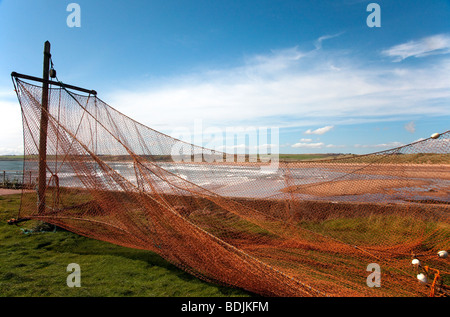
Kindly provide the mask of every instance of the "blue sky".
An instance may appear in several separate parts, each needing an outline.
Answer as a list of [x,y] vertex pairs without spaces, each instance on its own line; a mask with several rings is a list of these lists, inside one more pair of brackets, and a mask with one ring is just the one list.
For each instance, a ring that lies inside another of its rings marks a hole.
[[[97,90],[100,98],[120,111],[148,126],[171,135],[183,128],[193,131],[196,123],[201,122],[203,128],[215,127],[224,130],[228,127],[278,127],[280,153],[368,153],[387,149],[428,137],[433,133],[447,131],[450,127],[450,2],[442,0],[425,1],[369,1],[347,0],[325,1],[233,1],[227,0],[125,1],[1,0],[0,5],[0,106],[3,114],[0,129],[0,154],[21,154],[23,147],[20,110],[10,77],[12,71],[37,76],[42,75],[42,54],[44,41],[49,40],[52,45],[52,56],[60,81]],[[66,9],[71,1],[80,5],[81,27],[69,27],[66,22],[69,13]],[[366,22],[368,16],[367,5],[372,2],[380,5],[381,27],[369,27]]]

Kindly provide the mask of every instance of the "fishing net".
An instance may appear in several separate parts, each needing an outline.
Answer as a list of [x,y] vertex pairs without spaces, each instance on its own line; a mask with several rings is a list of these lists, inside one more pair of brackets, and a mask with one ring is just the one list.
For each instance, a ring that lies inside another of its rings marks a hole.
[[[33,189],[38,185],[41,115],[48,118],[45,168],[46,172],[45,198],[29,191],[23,191],[19,218],[44,221],[84,236],[127,247],[152,251],[184,270],[203,280],[243,289],[265,296],[428,296],[431,288],[444,287],[449,269],[448,260],[437,256],[438,250],[448,250],[450,238],[449,206],[450,202],[450,165],[435,163],[447,160],[450,155],[450,131],[398,148],[376,153],[302,161],[250,159],[232,155],[180,141],[137,122],[116,110],[94,95],[81,95],[64,88],[52,86],[49,90],[48,111],[41,106],[42,88],[16,78],[14,82],[22,112],[24,140],[24,184]],[[431,282],[420,284],[415,275],[423,268],[411,265],[412,258],[418,258],[425,266]],[[380,284],[370,285],[372,270],[368,269],[373,262],[381,268]],[[440,278],[432,283],[438,269]]]

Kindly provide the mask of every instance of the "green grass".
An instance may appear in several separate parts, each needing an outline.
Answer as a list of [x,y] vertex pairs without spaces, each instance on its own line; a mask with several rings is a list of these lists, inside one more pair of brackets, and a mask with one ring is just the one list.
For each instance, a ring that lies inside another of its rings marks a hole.
[[0,155],[0,161],[22,161],[24,159],[24,155]]
[[422,153],[416,153],[414,154],[404,154],[380,156],[381,155],[367,155],[345,154],[279,154],[279,160],[287,162],[306,161],[318,161],[338,163],[373,163],[406,164],[450,164],[450,154]]
[[326,159],[331,159],[337,157],[339,157],[339,155],[329,154],[279,154],[279,160],[282,161],[300,161],[307,160]]
[[[204,282],[170,264],[158,255],[149,251],[132,249],[80,236],[64,230],[26,234],[21,229],[35,226],[32,222],[21,223],[21,227],[7,225],[7,220],[16,217],[20,202],[20,195],[0,196],[0,297],[21,297],[25,296],[50,297],[131,297],[135,296],[150,297],[250,297],[255,295],[239,289]],[[449,228],[447,222],[417,221],[409,217],[395,216],[384,213],[377,215],[326,219],[322,221],[302,220],[297,224],[307,230],[335,238],[341,241],[359,246],[376,245],[390,245],[413,239],[415,234],[419,235],[440,228],[437,235],[430,235],[418,251],[426,251],[442,244],[442,250],[448,246]],[[328,252],[312,249],[274,249],[275,256],[270,255],[266,260],[277,265],[291,267],[293,259],[299,258],[296,263],[309,270],[312,277],[326,281],[336,269],[348,271],[351,276],[360,267],[359,274],[365,273],[363,260],[344,253]],[[250,226],[244,222],[223,218],[232,222],[233,234],[246,237],[246,233],[263,238],[270,238],[270,234],[261,228]],[[69,288],[66,283],[69,274],[66,270],[69,263],[78,263],[81,268],[81,287]],[[208,228],[218,235],[231,233],[219,226]],[[205,225],[211,222],[209,218],[203,215],[197,215],[196,221]],[[352,279],[359,283],[365,283],[365,279],[358,279],[361,275],[355,275]],[[447,274],[443,278],[446,285],[450,282],[449,278]],[[436,259],[430,262],[431,267],[438,263]],[[405,255],[403,260],[409,261],[409,255]],[[303,238],[308,239],[306,231]],[[311,239],[315,239],[315,235],[311,235]]]
[[[438,243],[431,240],[434,237],[430,234],[435,231],[438,226],[443,226],[443,223],[435,223],[431,221],[421,221],[412,217],[388,215],[372,215],[367,217],[341,218],[326,220],[322,222],[303,222],[299,224],[303,228],[338,239],[343,242],[350,244],[375,245],[393,245],[400,244],[405,241],[411,241],[423,235],[432,237],[425,241],[433,246]],[[439,231],[444,233],[450,240],[450,231],[444,228]]]
[[[0,297],[108,297],[140,296],[149,297],[248,297],[253,295],[244,291],[204,282],[192,276],[169,263],[153,252],[142,250],[131,249],[83,237],[64,230],[25,234],[20,227],[7,225],[7,220],[16,217],[20,202],[20,194],[9,196],[0,196]],[[81,287],[68,288],[66,281],[70,273],[65,270],[70,263],[76,263],[80,265],[81,271]],[[32,223],[22,223],[21,225],[29,227]]]

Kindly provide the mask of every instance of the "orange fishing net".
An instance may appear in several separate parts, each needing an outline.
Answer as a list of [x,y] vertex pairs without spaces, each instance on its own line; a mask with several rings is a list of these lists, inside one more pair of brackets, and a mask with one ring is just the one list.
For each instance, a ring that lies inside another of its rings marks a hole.
[[[450,157],[450,132],[394,149],[367,155],[355,155],[327,160],[277,162],[277,169],[265,169],[271,162],[244,160],[224,160],[224,153],[185,143],[140,124],[111,107],[96,96],[77,94],[63,88],[50,88],[48,112],[41,107],[42,88],[15,78],[16,89],[22,110],[24,135],[24,182],[28,187],[35,188],[39,172],[39,140],[41,114],[48,115],[45,202],[38,200],[37,194],[23,193],[19,217],[39,220],[56,225],[81,235],[128,247],[153,251],[184,270],[204,280],[245,289],[266,296],[429,296],[430,285],[418,283],[411,262],[413,256],[439,271],[442,278],[449,269],[448,259],[437,257],[438,250],[448,250],[450,237],[450,164],[433,164],[434,160]],[[373,262],[381,267],[381,286],[369,287],[367,282],[372,272],[366,269]],[[181,145],[189,150],[186,160],[175,159],[174,150]],[[202,159],[192,160],[193,155]]]

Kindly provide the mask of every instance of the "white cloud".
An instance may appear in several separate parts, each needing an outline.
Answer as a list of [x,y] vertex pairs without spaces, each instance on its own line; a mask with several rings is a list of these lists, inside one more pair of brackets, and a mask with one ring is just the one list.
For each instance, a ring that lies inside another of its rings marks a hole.
[[415,123],[416,122],[412,121],[408,123],[404,126],[405,130],[411,133],[414,133],[415,131]]
[[[446,56],[422,66],[394,64],[395,68],[382,66],[370,67],[358,61],[348,52],[338,55],[324,49],[307,52],[295,47],[249,57],[238,67],[208,70],[166,79],[162,83],[157,81],[131,83],[128,89],[113,87],[109,94],[105,92],[99,94],[100,98],[123,113],[154,129],[170,134],[178,127],[192,127],[196,119],[202,119],[205,128],[212,127],[222,128],[232,126],[305,127],[317,126],[323,128],[307,130],[309,134],[320,135],[330,130],[330,125],[355,124],[388,120],[403,120],[409,116],[450,116],[450,78],[450,58]],[[0,107],[4,118],[0,127],[0,147],[13,149],[22,143],[20,108],[17,101],[12,101],[11,89],[4,89],[5,93],[0,93]],[[425,45],[423,40],[415,41],[408,47],[397,46],[385,51],[388,56],[403,58],[447,51],[448,35],[434,38],[435,43]],[[309,143],[319,145],[310,141],[301,141],[296,144]],[[326,36],[318,39],[320,44]]]
[[236,145],[222,145],[218,146],[213,150],[228,152],[233,152],[243,150],[248,150],[248,146],[245,144],[240,144]]
[[305,131],[305,134],[311,134],[322,135],[328,132],[334,128],[334,126],[324,126],[326,127],[319,128],[315,130],[307,129],[309,130]]
[[[203,120],[205,126],[222,127],[239,125],[250,126],[301,127],[314,125],[325,126],[332,120],[335,125],[351,123],[355,124],[387,119],[394,120],[403,119],[407,116],[432,115],[450,115],[450,82],[448,78],[450,71],[450,59],[446,59],[421,67],[416,66],[389,68],[366,68],[356,63],[348,56],[348,62],[343,62],[346,58],[341,56],[335,62],[332,55],[322,56],[323,49],[307,57],[297,47],[251,58],[239,67],[202,72],[170,79],[163,84],[155,82],[136,84],[134,89],[123,91],[115,90],[104,100],[126,114],[153,128],[169,134],[176,127],[189,127],[198,119]],[[335,71],[325,66],[330,64],[340,67],[340,71]]]
[[13,147],[0,147],[0,151],[1,155],[22,155],[24,154],[24,150],[23,146],[17,146]]
[[302,138],[299,143],[296,143],[290,146],[293,148],[299,148],[312,149],[331,148],[343,148],[346,146],[342,145],[326,144],[322,142],[320,142],[312,143],[313,140],[312,139],[308,139]]
[[280,146],[276,144],[270,144],[252,145],[244,144],[230,145],[226,145],[222,144],[222,145],[213,146],[211,149],[213,150],[226,152],[229,153],[240,153],[238,154],[245,153],[247,150],[251,153],[258,153],[262,154],[270,152],[275,150]]
[[396,141],[393,142],[385,143],[382,144],[368,145],[355,144],[354,147],[357,148],[387,148],[385,149],[394,148],[400,147],[406,144]]
[[[23,144],[23,134],[21,112],[20,107],[18,102],[9,101],[11,96],[9,93],[3,94],[0,93],[0,106],[2,117],[0,127],[0,155],[21,155],[24,153]],[[6,97],[4,100],[4,95]]]
[[446,34],[439,34],[416,40],[410,41],[406,43],[400,44],[392,47],[381,52],[387,56],[394,57],[397,62],[405,59],[411,57],[422,57],[430,55],[441,54],[446,54],[450,53],[450,36]]
[[316,50],[318,50],[322,48],[322,43],[323,41],[337,37],[343,34],[343,32],[341,32],[336,34],[330,35],[325,35],[320,37],[316,40],[314,44],[316,48]]
[[325,146],[327,147],[325,148],[344,148],[347,146],[343,145],[339,145],[329,144]]
[[269,150],[277,148],[280,145],[274,144],[263,144],[261,145],[253,146],[252,148],[257,150],[260,151],[262,150],[261,154],[262,153],[265,151],[269,151]]
[[325,144],[321,142],[317,143],[297,143],[292,145],[291,147],[294,148],[322,148]]

